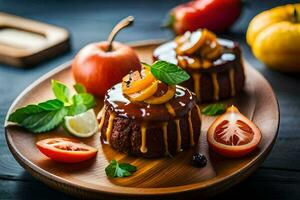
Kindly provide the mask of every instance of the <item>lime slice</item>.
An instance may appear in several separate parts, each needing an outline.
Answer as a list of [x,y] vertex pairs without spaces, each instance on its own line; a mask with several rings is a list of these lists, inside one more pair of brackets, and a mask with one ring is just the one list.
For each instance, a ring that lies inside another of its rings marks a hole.
[[98,123],[93,109],[91,109],[83,113],[73,116],[66,116],[64,119],[64,126],[70,134],[74,135],[75,136],[84,138],[85,137],[89,137],[96,133],[98,130]]

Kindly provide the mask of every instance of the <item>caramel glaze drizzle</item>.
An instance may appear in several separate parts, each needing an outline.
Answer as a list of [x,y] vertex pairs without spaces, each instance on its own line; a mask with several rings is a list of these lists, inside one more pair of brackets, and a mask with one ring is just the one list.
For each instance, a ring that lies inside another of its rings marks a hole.
[[173,108],[170,103],[166,103],[165,106],[170,114],[173,116],[176,116],[176,114]]
[[101,132],[104,122],[105,114],[106,110],[106,106],[103,106],[103,107],[100,112],[101,112],[101,118],[99,126],[99,131]]
[[211,73],[212,83],[213,81],[214,93],[214,100],[218,101],[219,99],[219,84],[217,78],[217,74],[215,73]]
[[162,128],[163,132],[163,136],[165,148],[165,155],[170,155],[168,148],[168,137],[167,132],[168,134],[167,129],[168,123],[166,122],[165,124],[164,122]]
[[[199,102],[200,101],[201,101],[201,80],[201,74],[197,73],[193,73],[192,76],[194,84],[194,91]],[[217,73],[211,73],[211,79],[213,83],[214,91],[213,97],[217,102],[219,99],[219,89],[220,91],[219,83],[217,77]],[[233,68],[231,68],[228,73],[229,75],[230,86],[231,96],[235,96],[236,95],[235,82],[234,78],[235,74],[235,69]]]
[[146,153],[148,150],[146,146],[146,138],[147,126],[144,124],[142,124],[141,127],[141,145],[140,150],[142,153]]
[[234,68],[231,68],[229,72],[229,76],[231,89],[231,96],[235,96],[236,91],[235,90],[235,83],[234,78],[235,72]]
[[[191,112],[193,111],[190,111],[188,115],[189,130],[190,132],[190,145],[193,146],[195,145],[194,138],[193,127],[191,117]],[[197,104],[196,106],[198,107]]]
[[175,121],[177,133],[177,152],[180,152],[181,150],[181,132],[180,125],[180,121],[181,120],[177,119]]
[[201,99],[200,90],[201,74],[199,73],[193,73],[192,76],[194,84],[194,91],[198,100],[200,101]]
[[113,124],[113,120],[115,119],[115,115],[112,113],[109,114],[108,126],[106,130],[106,140],[109,145],[110,143],[110,138],[112,130]]
[[[147,124],[142,123],[144,124],[141,125],[141,143],[140,150],[142,153],[146,153],[148,150],[146,146],[147,130]],[[165,153],[166,155],[170,155],[168,148],[168,132],[167,128],[168,126],[168,122],[164,122],[166,123],[162,123],[161,127],[163,131],[163,137],[165,149]],[[181,142],[182,144],[181,138],[181,134],[180,119],[175,119],[176,128],[177,134],[177,147],[176,151],[179,152],[182,150],[181,147]],[[190,135],[190,145],[193,146],[195,145],[194,138],[193,126],[191,117],[192,113],[192,111],[191,110],[188,114],[188,120]],[[165,105],[168,110],[168,111],[172,116],[176,116],[176,114],[174,110],[170,104],[168,103],[165,104]],[[200,120],[201,120],[201,114],[200,109],[197,104],[196,106],[198,115]]]
[[[147,125],[142,123],[141,128],[141,144],[140,151],[143,153],[147,153],[148,150],[146,146],[147,129]],[[110,144],[110,140],[113,124],[114,118],[115,120],[115,116],[111,111],[109,114],[108,126],[106,130],[106,140],[108,144]],[[166,155],[170,155],[168,148],[168,133],[167,129],[168,125],[168,122],[162,123],[163,137],[165,149],[165,153]],[[181,136],[180,119],[175,119],[176,128],[177,134],[177,152],[179,152],[182,150],[181,147]],[[188,114],[188,119],[190,135],[190,145],[193,146],[195,145],[193,133],[193,126],[191,117],[191,113],[192,111],[191,110]],[[104,122],[106,107],[103,107],[101,111],[102,117],[101,115],[101,120],[99,125],[99,129],[101,132]],[[174,116],[176,115],[175,111],[169,103],[166,103],[165,105],[171,115]],[[201,115],[198,105],[196,105],[196,107],[198,111],[199,119]]]

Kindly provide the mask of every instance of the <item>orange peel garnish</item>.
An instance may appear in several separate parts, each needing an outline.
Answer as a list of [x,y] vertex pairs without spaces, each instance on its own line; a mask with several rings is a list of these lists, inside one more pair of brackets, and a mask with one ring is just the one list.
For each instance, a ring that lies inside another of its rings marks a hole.
[[[136,93],[151,85],[156,79],[155,78],[152,74],[149,68],[145,68],[142,70],[142,74],[143,76],[142,78],[139,72],[138,72],[140,76],[137,78],[133,79],[131,76],[132,73],[125,76],[122,80],[122,89],[124,94],[128,95]],[[134,76],[134,77],[138,77],[135,74],[138,71],[134,72]]]
[[152,84],[146,88],[138,92],[131,94],[128,95],[129,99],[132,101],[145,101],[143,100],[147,99],[155,94],[157,90],[159,81],[157,80],[153,82],[152,83]]
[[166,93],[159,97],[154,97],[154,96],[149,98],[145,100],[144,101],[149,104],[160,104],[168,102],[168,101],[174,97],[176,90],[176,86],[168,86],[168,89]]

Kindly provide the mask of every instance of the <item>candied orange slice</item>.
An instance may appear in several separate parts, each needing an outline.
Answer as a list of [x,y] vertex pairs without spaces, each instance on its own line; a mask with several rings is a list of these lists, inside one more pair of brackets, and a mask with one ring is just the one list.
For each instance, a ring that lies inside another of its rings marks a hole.
[[187,68],[197,69],[201,68],[201,62],[200,58],[198,58],[194,56],[177,56],[178,63],[180,67],[184,68],[189,67]]
[[175,39],[175,41],[177,45],[181,45],[189,40],[190,36],[191,36],[191,32],[189,31],[188,31],[184,33],[184,35],[177,36]]
[[221,53],[221,47],[217,46],[219,47],[214,48],[212,51],[205,55],[206,58],[210,60],[214,60],[219,57],[220,57]]
[[144,89],[132,94],[129,94],[128,96],[131,101],[145,101],[143,100],[147,99],[155,94],[158,88],[158,84],[159,82],[160,81],[156,80],[155,81],[151,83],[151,85]]
[[209,31],[205,29],[203,30],[199,30],[192,33],[191,34],[188,40],[181,45],[179,45],[176,49],[176,53],[179,55],[189,55],[194,53],[205,43],[208,32]]
[[201,48],[201,55],[206,58],[210,60],[213,60],[217,58],[221,55],[221,48],[220,44],[217,43],[217,41],[213,41],[208,44],[207,44]]
[[166,93],[161,96],[157,97],[153,96],[145,100],[144,101],[149,104],[161,104],[167,102],[174,97],[176,89],[176,86],[168,86],[168,89]]
[[[123,93],[128,95],[136,93],[146,88],[152,84],[156,79],[155,78],[152,74],[149,67],[144,67],[141,73],[141,74],[137,71],[136,71],[125,76],[122,81],[122,87]],[[138,76],[137,74],[138,72]]]

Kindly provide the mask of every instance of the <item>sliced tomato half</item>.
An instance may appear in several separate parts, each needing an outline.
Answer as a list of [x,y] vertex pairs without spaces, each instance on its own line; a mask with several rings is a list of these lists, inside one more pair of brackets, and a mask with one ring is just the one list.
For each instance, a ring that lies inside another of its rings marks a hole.
[[240,157],[250,153],[257,147],[262,137],[261,133],[255,124],[246,117],[240,113],[238,109],[234,106],[230,106],[224,114],[218,117],[213,123],[208,130],[207,137],[208,142],[210,147],[216,152],[224,156],[229,157]]
[[69,163],[75,163],[84,161],[93,158],[97,153],[97,149],[93,147],[87,145],[78,140],[67,138],[50,138],[48,139],[41,140],[36,143],[36,144],[39,150],[45,155],[53,160],[60,162]]

